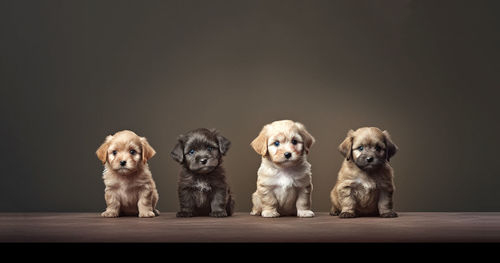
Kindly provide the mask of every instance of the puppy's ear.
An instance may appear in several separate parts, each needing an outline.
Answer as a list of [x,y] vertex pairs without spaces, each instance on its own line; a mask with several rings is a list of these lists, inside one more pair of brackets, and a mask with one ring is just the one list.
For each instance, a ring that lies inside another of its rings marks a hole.
[[219,134],[217,134],[217,138],[219,147],[219,151],[220,151],[222,155],[226,155],[225,154],[229,149],[231,145],[231,142],[226,138]]
[[295,125],[298,127],[299,131],[299,132],[303,138],[304,142],[304,148],[307,154],[308,153],[311,146],[315,143],[315,138],[308,132],[303,124],[298,122],[295,122]]
[[385,138],[386,150],[386,158],[389,163],[391,157],[395,155],[398,150],[398,147],[393,142],[390,135],[387,130],[384,130],[383,133]]
[[338,149],[343,156],[348,160],[352,159],[352,147],[353,135],[354,131],[352,130],[353,129],[349,130],[346,137],[343,142],[339,145]]
[[259,134],[251,143],[251,145],[253,148],[259,155],[264,156],[267,154],[267,133],[268,125],[264,126]]
[[182,164],[184,161],[184,152],[183,147],[184,149],[184,144],[183,135],[181,135],[180,137],[179,135],[178,141],[176,145],[172,151],[171,150],[171,155],[174,160]]
[[107,152],[110,142],[113,137],[112,135],[108,135],[105,139],[105,140],[99,148],[97,149],[96,154],[99,160],[101,160],[102,163],[105,164],[107,160]]
[[153,157],[156,153],[156,152],[151,146],[145,137],[141,137],[140,139],[142,148],[142,160],[143,164],[146,164],[147,160],[148,160]]

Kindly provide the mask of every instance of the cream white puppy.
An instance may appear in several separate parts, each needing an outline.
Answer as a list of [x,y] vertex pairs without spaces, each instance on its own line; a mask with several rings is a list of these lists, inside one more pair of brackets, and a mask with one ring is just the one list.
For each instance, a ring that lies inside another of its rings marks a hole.
[[299,217],[313,217],[314,213],[311,210],[311,194],[313,189],[311,173],[311,166],[307,160],[307,155],[311,146],[316,141],[313,137],[306,129],[303,124],[289,120],[282,120],[273,122],[264,126],[257,138],[252,141],[251,145],[256,152],[262,156],[261,166],[258,170],[257,188],[256,192],[252,195],[253,206],[251,215],[260,215],[263,217],[276,217],[290,215],[295,215]]

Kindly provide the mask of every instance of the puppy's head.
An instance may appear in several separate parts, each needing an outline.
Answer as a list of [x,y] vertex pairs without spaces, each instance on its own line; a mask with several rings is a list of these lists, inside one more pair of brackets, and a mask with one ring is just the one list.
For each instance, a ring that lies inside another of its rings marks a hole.
[[285,166],[290,166],[302,161],[306,158],[310,148],[315,141],[314,137],[308,132],[303,124],[289,120],[282,120],[273,122],[264,126],[257,138],[252,141],[251,145],[256,152],[262,156],[268,158],[275,164]]
[[382,131],[375,127],[365,127],[355,130],[357,131],[350,130],[345,139],[339,146],[339,150],[348,161],[352,161],[360,168],[364,170],[373,170],[378,168],[386,162],[389,162],[390,158],[397,152],[398,148],[392,141],[388,132],[386,131]]
[[208,173],[212,171],[222,163],[222,156],[224,156],[229,149],[231,142],[221,135],[214,129],[210,129],[200,128],[179,136],[178,141],[171,153],[172,158],[183,165],[189,170],[195,173],[202,174]]
[[132,173],[138,170],[142,165],[146,164],[147,160],[153,157],[156,153],[154,149],[150,145],[145,137],[140,137],[133,132],[128,130],[124,130],[111,135],[107,136],[103,144],[98,149],[96,153],[99,159],[105,164],[107,163],[109,168],[118,173],[124,175]]

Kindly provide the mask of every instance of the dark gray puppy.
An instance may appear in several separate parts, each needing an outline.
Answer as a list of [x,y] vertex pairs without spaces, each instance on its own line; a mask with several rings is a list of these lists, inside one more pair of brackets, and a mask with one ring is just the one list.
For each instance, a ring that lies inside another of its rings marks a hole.
[[177,144],[171,152],[173,159],[182,165],[178,183],[178,192],[180,204],[180,210],[177,214],[177,217],[184,217],[201,216],[224,217],[232,215],[234,208],[234,204],[228,184],[226,183],[225,172],[222,166],[222,158],[226,153],[231,145],[230,141],[221,135],[214,129],[200,128],[179,136]]

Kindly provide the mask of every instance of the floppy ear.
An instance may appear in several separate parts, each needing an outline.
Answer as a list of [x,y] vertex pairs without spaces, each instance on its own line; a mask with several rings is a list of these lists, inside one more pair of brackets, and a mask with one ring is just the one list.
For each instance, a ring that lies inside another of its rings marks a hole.
[[145,137],[141,137],[140,139],[142,147],[142,161],[144,165],[150,158],[152,158],[156,153],[156,152],[151,146]]
[[222,155],[226,155],[225,154],[229,149],[231,145],[231,143],[228,139],[223,136],[219,134],[217,134],[217,138],[219,147],[219,151],[220,151]]
[[174,160],[182,164],[184,161],[184,154],[183,147],[184,149],[183,135],[181,135],[180,137],[179,135],[178,141],[176,145],[172,151],[171,150],[171,155]]
[[259,134],[251,143],[251,145],[253,148],[259,155],[264,156],[267,154],[267,129],[268,125],[264,126]]
[[390,161],[390,158],[395,155],[398,150],[397,144],[396,146],[391,139],[390,135],[387,130],[384,130],[383,133],[385,138],[386,150],[386,157],[387,161]]
[[102,163],[105,164],[107,160],[107,152],[110,142],[113,137],[112,135],[108,135],[105,140],[99,148],[97,149],[96,154],[99,160],[101,160]]
[[307,154],[308,153],[311,146],[315,143],[315,138],[308,132],[303,124],[298,122],[295,122],[295,125],[298,127],[299,131],[299,132],[303,138],[304,142],[304,148]]
[[354,131],[352,130],[353,129],[349,130],[346,137],[342,143],[338,146],[338,149],[343,156],[348,160],[352,159],[352,145],[353,135]]

